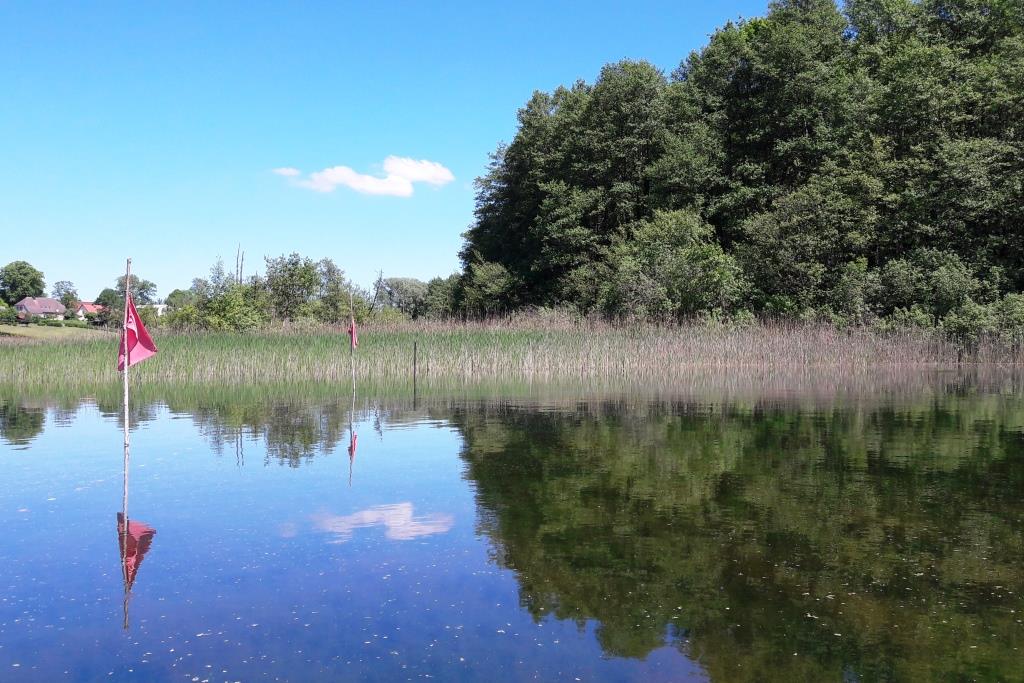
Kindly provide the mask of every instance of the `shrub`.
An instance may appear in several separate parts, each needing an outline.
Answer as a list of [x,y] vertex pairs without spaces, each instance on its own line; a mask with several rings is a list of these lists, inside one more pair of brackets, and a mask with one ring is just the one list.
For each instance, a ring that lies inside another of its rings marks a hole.
[[983,336],[993,333],[997,327],[996,317],[992,307],[979,304],[971,300],[967,300],[964,304],[953,310],[943,317],[940,323],[941,328],[954,340],[966,348],[975,348]]
[[1024,343],[1024,294],[1008,294],[995,305],[995,315],[1000,337],[1004,342],[1016,348],[1020,348]]

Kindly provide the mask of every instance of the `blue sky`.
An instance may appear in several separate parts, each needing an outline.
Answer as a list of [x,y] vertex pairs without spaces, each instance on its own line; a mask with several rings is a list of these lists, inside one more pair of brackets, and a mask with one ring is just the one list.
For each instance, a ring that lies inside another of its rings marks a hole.
[[331,257],[363,286],[370,284],[376,272],[425,278],[455,272],[462,233],[472,220],[473,179],[484,171],[488,153],[515,133],[516,111],[535,91],[595,78],[603,64],[625,58],[647,59],[668,72],[727,20],[764,14],[767,0],[737,0],[727,3],[655,2],[358,3],[348,2],[45,3],[32,1],[0,3],[0,155],[0,264],[25,259],[45,272],[48,288],[57,280],[72,280],[87,300],[112,283],[131,254],[136,272],[157,284],[160,297],[202,275],[220,255],[232,267],[239,243],[246,252],[247,272],[262,268],[263,257],[296,251],[314,258]]

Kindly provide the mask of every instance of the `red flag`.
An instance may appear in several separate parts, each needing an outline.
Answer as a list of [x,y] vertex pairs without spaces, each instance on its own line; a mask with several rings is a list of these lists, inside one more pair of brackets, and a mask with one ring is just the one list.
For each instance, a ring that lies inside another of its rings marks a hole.
[[350,318],[350,325],[347,331],[350,337],[351,350],[358,347],[358,334],[354,318]]
[[134,365],[156,354],[158,350],[156,346],[138,315],[132,299],[128,294],[126,305],[124,324],[122,331],[118,359],[118,371],[124,370],[125,338],[126,333],[129,359],[129,367]]
[[117,526],[120,551],[126,585],[126,589],[130,590],[135,580],[139,568],[145,555],[149,549],[156,531],[146,523],[128,520],[126,529],[123,513],[117,513]]

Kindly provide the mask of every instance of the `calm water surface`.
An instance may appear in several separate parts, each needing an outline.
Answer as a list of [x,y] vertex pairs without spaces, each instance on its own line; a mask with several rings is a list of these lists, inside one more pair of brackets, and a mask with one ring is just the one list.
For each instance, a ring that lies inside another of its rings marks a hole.
[[[241,681],[438,680],[847,681],[1024,680],[1024,402],[1014,393],[948,392],[890,398],[701,400],[625,399],[521,402],[431,401],[418,405],[361,399],[353,418],[348,401],[209,398],[142,401],[134,409],[127,527],[117,525],[123,494],[120,418],[116,401],[0,399],[0,681]],[[351,458],[350,419],[357,438]]]

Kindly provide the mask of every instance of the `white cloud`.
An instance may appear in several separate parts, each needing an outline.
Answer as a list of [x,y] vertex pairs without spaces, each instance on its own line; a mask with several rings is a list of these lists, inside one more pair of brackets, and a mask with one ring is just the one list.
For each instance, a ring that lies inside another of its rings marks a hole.
[[[455,179],[451,171],[437,162],[393,156],[387,156],[383,163],[384,177],[360,173],[347,166],[335,166],[311,173],[306,178],[296,179],[294,184],[319,192],[327,193],[342,185],[362,194],[408,197],[414,193],[414,183],[425,183],[439,188]],[[288,177],[296,177],[302,175],[297,169],[289,168],[274,169],[274,173]]]
[[361,174],[346,166],[335,166],[310,174],[308,179],[297,181],[299,185],[320,192],[331,192],[338,186],[345,186],[357,192],[365,194],[398,196],[407,197],[413,194],[412,182],[404,177],[391,175],[384,178]]
[[454,176],[451,171],[439,163],[426,160],[417,160],[389,155],[384,161],[383,166],[385,173],[389,176],[395,176],[407,179],[411,182],[422,182],[436,186],[441,186],[454,180]]

